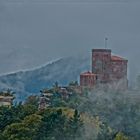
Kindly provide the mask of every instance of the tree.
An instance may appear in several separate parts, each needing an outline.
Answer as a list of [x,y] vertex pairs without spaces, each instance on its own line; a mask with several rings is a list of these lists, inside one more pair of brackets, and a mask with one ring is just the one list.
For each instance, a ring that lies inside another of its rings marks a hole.
[[66,117],[63,114],[61,109],[56,110],[50,109],[52,110],[48,110],[43,114],[42,123],[39,130],[41,130],[38,133],[38,135],[35,140],[53,140],[51,139],[56,140],[65,140],[65,129],[66,129],[65,125],[66,121]]
[[59,88],[59,85],[57,81],[56,81],[53,86],[52,91],[53,89],[53,93],[57,93]]
[[37,96],[32,95],[30,96],[26,99],[26,100],[24,104],[27,105],[32,105],[38,107],[39,97]]
[[69,119],[68,126],[68,131],[67,129],[69,140],[73,139],[71,140],[73,140],[77,138],[81,135],[81,132],[83,128],[83,126],[82,128],[83,124],[81,120],[80,115],[78,112],[78,110],[75,110],[74,113],[73,117]]
[[30,115],[26,117],[25,118],[21,123],[14,123],[6,127],[6,128],[3,133],[3,136],[5,136],[7,140],[33,140],[38,131],[41,121],[41,117],[40,115],[32,114],[34,115]]
[[100,131],[99,131],[97,139],[100,140],[112,140],[112,138],[114,134],[113,130],[105,123],[102,123],[98,126],[100,127]]
[[121,132],[119,132],[116,136],[114,140],[131,140]]
[[69,83],[69,86],[78,86],[78,81],[73,81]]
[[17,121],[18,120],[18,116],[15,115],[17,115],[16,112],[16,108],[14,107],[9,108],[9,107],[2,106],[1,108],[0,106],[0,130],[4,130],[6,126],[11,124],[12,123]]

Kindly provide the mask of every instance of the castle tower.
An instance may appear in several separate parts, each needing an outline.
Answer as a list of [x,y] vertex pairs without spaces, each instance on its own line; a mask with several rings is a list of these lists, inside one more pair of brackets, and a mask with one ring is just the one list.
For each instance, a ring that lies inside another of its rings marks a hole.
[[118,56],[113,56],[112,54],[111,59],[111,61],[112,71],[110,75],[111,84],[112,82],[117,83],[118,87],[121,89],[127,89],[128,87],[127,72],[127,66],[128,60],[127,60],[123,58]]
[[102,83],[107,82],[109,82],[109,78],[110,80],[109,76],[111,72],[111,50],[109,49],[93,49],[92,52],[92,73],[98,74],[97,75],[98,80]]
[[92,73],[88,71],[89,72],[81,73],[80,76],[80,85],[84,87],[94,87],[96,84],[96,74]]

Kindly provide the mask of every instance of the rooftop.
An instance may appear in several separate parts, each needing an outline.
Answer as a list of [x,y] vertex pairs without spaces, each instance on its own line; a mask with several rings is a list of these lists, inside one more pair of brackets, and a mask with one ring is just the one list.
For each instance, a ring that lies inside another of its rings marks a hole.
[[111,60],[116,61],[128,61],[126,59],[118,56],[112,55],[111,58]]
[[11,96],[1,96],[0,94],[0,99],[13,99],[15,97]]
[[85,72],[80,74],[83,75],[90,75],[95,76],[97,75],[89,71]]
[[10,106],[12,104],[9,102],[0,102],[0,106]]
[[111,49],[92,49],[92,52],[110,52],[111,54]]

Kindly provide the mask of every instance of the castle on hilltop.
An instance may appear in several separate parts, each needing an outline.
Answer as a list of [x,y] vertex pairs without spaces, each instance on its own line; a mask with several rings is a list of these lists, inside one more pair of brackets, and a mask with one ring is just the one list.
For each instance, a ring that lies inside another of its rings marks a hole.
[[92,88],[99,84],[104,85],[106,84],[111,85],[119,86],[120,89],[127,89],[128,85],[127,74],[127,66],[128,60],[125,59],[121,57],[112,55],[110,49],[93,49],[92,52],[92,72],[88,71],[89,72],[85,72],[81,74],[80,75],[80,86],[83,87],[87,87]]

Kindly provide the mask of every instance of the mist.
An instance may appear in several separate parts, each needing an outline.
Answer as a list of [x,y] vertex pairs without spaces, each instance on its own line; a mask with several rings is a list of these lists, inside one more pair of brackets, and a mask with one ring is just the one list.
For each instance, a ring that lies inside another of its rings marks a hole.
[[[89,91],[85,97],[84,96],[80,97],[81,102],[77,106],[78,110],[83,114],[87,113],[91,118],[90,119],[94,122],[86,122],[85,120],[84,126],[85,130],[77,140],[81,139],[83,140],[87,139],[88,140],[92,139],[94,140],[101,139],[98,137],[102,128],[101,127],[103,124],[104,128],[106,124],[108,124],[108,128],[113,130],[109,132],[112,133],[112,136],[119,132],[123,132],[127,134],[135,139],[139,139],[139,133],[137,136],[136,134],[139,130],[139,124],[134,121],[138,122],[137,118],[134,117],[135,115],[138,116],[140,115],[139,105],[140,101],[140,90],[127,90],[123,91],[115,89],[115,90],[111,88],[106,89],[100,88],[96,88],[95,90]],[[103,136],[102,139],[105,139],[105,136]]]

